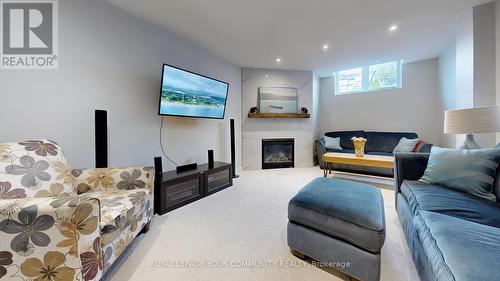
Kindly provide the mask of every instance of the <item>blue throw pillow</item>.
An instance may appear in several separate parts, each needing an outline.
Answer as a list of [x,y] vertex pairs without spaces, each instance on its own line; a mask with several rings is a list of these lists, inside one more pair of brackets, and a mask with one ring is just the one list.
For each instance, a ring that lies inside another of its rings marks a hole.
[[404,137],[402,138],[401,138],[397,146],[394,148],[393,153],[408,153],[413,152],[416,146],[420,141],[418,138],[414,139],[409,139]]
[[325,144],[325,148],[328,149],[342,149],[342,147],[340,145],[340,137],[334,138],[325,136],[323,137]]
[[500,148],[475,149],[471,150],[463,149],[452,149],[432,147],[428,165],[422,177],[419,181],[438,185],[470,194],[475,196],[493,201],[496,201],[496,197],[492,192],[495,175],[500,159]]

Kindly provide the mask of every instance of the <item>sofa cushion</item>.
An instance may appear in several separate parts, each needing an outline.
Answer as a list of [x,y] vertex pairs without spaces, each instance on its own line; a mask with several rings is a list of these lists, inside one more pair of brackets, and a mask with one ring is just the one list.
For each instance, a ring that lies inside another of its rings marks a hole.
[[421,141],[418,139],[409,139],[405,137],[404,137],[402,138],[401,138],[397,146],[394,148],[393,153],[406,153],[415,152],[415,149],[417,146]]
[[301,189],[297,195],[290,200],[288,208],[288,216],[289,220],[309,227],[330,235],[344,240],[359,247],[375,253],[379,253],[385,238],[385,225],[383,199],[379,189],[370,185],[345,180],[324,178],[322,177],[314,180]]
[[413,217],[414,223],[417,230],[417,234],[422,246],[424,254],[427,256],[431,270],[434,274],[436,278],[433,280],[454,280],[458,281],[475,280],[497,280],[500,275],[500,267],[495,265],[500,258],[500,228],[492,227],[472,222],[433,212],[422,211],[419,215]]
[[113,191],[95,192],[90,195],[99,199],[101,206],[101,213],[100,228],[104,241],[104,236],[107,236],[103,244],[106,244],[105,241],[111,241],[114,237],[120,233],[122,229],[135,220],[145,211],[145,202],[149,200],[151,195],[146,189],[137,189],[135,190],[127,190]]
[[415,214],[419,211],[429,211],[449,215],[458,218],[478,223],[495,227],[500,227],[500,204],[483,199],[436,185],[428,184],[415,181],[404,181],[401,187],[401,192],[410,204],[413,214]]
[[436,184],[486,199],[496,201],[496,197],[493,193],[493,185],[496,173],[500,160],[500,148],[472,149],[473,150],[461,149],[453,149],[433,147],[430,156],[427,167],[424,174],[420,180],[427,183]]
[[340,145],[340,137],[334,138],[326,136],[324,136],[325,148],[328,149],[342,149],[342,147]]
[[387,132],[386,132],[366,132],[365,137],[367,140],[365,148],[365,152],[382,152],[393,153],[394,149],[398,144],[401,138],[405,137],[409,139],[414,139],[418,138],[418,135],[414,133]]
[[[497,203],[498,202],[500,202],[500,164],[497,168],[495,178],[493,185],[493,194],[495,195]],[[496,147],[499,148],[500,146],[500,142]]]
[[329,132],[325,133],[325,136],[331,137],[333,138],[340,137],[340,144],[343,149],[353,149],[354,151],[354,146],[351,139],[353,137],[365,137],[365,132],[363,131],[337,131],[335,132]]
[[152,167],[126,167],[124,168],[93,168],[80,170],[79,168],[71,171],[75,178],[75,185],[78,193],[105,192],[136,189],[139,188],[143,188],[152,189],[151,175],[155,174]]
[[496,196],[497,202],[500,202],[500,164],[496,171],[495,182],[494,180],[493,189],[493,194]]

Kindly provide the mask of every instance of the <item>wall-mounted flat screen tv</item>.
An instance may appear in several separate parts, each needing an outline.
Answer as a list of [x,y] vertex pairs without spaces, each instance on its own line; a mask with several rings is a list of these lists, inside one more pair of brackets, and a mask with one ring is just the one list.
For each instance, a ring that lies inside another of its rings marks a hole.
[[165,64],[163,66],[161,92],[159,106],[159,115],[188,117],[220,119],[224,118],[226,104],[229,85],[228,83],[211,78],[172,66]]

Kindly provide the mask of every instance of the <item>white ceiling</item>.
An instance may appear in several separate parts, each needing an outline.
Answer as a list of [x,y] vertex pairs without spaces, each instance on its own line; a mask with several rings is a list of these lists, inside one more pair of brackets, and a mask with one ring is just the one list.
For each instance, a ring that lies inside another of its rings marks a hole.
[[[404,59],[408,62],[437,57],[452,39],[454,23],[467,9],[492,0],[244,0],[107,0],[113,4],[137,16],[162,27],[240,66],[247,67],[304,70],[313,70],[321,76],[326,76],[335,70],[398,59]],[[389,27],[397,23],[398,31],[388,32]],[[328,43],[329,48],[326,52],[321,47]],[[281,58],[281,63],[276,62],[277,57]]]

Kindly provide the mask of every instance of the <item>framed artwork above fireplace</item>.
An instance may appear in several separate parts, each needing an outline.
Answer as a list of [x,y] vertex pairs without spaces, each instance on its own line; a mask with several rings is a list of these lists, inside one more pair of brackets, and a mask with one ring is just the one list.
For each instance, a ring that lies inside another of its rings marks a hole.
[[296,88],[286,87],[259,87],[258,92],[258,106],[261,113],[272,113],[285,114],[290,113],[295,114],[299,113],[298,98],[298,92]]

